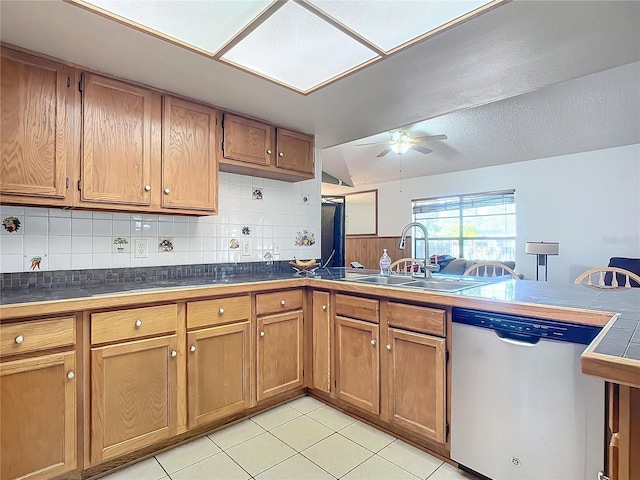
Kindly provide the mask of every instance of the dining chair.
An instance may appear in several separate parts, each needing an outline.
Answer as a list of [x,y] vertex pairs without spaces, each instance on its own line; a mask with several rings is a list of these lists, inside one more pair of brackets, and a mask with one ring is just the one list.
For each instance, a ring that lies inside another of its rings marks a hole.
[[519,280],[520,278],[517,273],[505,264],[498,262],[478,262],[469,267],[463,274],[463,276],[490,277],[498,277],[506,275],[511,275],[514,279]]
[[[616,267],[595,267],[584,272],[575,279],[574,284],[583,284],[589,287],[603,289],[624,289],[634,287],[640,287],[640,276],[630,271]],[[637,282],[632,286],[631,281]],[[594,283],[596,277],[598,278]]]
[[412,273],[420,270],[415,270],[414,266],[418,265],[418,269],[424,269],[424,261],[412,258],[403,258],[393,262],[390,267],[391,273]]

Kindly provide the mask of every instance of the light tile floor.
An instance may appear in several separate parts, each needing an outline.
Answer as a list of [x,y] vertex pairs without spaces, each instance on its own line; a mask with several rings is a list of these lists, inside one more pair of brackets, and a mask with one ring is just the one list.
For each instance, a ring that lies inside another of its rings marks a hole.
[[101,478],[101,480],[330,480],[338,479],[355,480],[475,480],[472,476],[443,462],[438,459],[346,415],[308,396],[298,399],[167,451]]

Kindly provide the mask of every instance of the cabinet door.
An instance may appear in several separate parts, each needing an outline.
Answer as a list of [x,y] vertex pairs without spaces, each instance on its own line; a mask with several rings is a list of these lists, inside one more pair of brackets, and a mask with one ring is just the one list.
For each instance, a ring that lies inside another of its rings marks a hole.
[[201,105],[165,96],[164,101],[163,116],[162,197],[162,207],[204,210],[215,212],[217,206],[218,168],[216,152],[216,132],[217,110]]
[[223,127],[224,131],[223,150],[223,158],[262,165],[270,165],[273,154],[273,150],[272,141],[274,128],[267,124],[234,115],[225,114]]
[[312,299],[312,320],[313,340],[312,346],[313,388],[329,393],[331,392],[331,359],[330,336],[331,327],[329,303],[330,296],[328,292],[324,292],[314,291]]
[[337,390],[338,398],[359,408],[375,414],[379,414],[380,385],[379,340],[379,325],[338,316],[335,321],[336,329],[336,370]]
[[177,336],[172,336],[143,340],[91,349],[91,457],[93,463],[111,458],[175,435],[177,418]]
[[135,205],[149,205],[151,184],[151,91],[113,80],[89,74],[83,74],[82,109],[82,122],[81,197],[83,201]]
[[3,48],[1,52],[1,86],[0,121],[1,143],[0,166],[0,190],[5,201],[6,194],[13,195],[52,198],[61,200],[50,204],[61,204],[66,195],[67,156],[72,148],[72,137],[67,126],[67,100],[71,90],[69,73],[65,66]]
[[303,382],[303,311],[294,311],[287,313],[269,316],[259,317],[257,324],[258,328],[257,351],[257,402],[302,386]]
[[430,439],[442,443],[446,441],[445,423],[446,419],[445,354],[445,339],[390,328],[386,349],[389,356],[388,387],[388,394],[391,422],[399,426]]
[[308,174],[314,176],[313,137],[299,133],[279,128],[277,131],[277,153],[276,167]]
[[26,479],[48,479],[76,469],[76,411],[75,352],[68,352],[8,362],[0,364],[0,426],[1,447],[0,478],[6,480],[19,478]]
[[249,406],[250,374],[249,352],[250,344],[250,323],[245,322],[195,331],[187,334],[188,350],[188,407],[189,427],[194,427],[245,409]]

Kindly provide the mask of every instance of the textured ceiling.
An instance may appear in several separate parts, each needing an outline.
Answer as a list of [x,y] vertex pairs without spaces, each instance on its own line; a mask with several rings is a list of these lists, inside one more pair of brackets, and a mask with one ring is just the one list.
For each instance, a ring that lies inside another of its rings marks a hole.
[[[316,135],[316,145],[322,149],[407,125],[539,90],[545,87],[640,61],[640,1],[514,1],[453,28],[307,96],[299,94],[231,67],[214,62],[203,56],[142,33],[59,0],[33,1],[2,0],[0,4],[0,39],[5,42],[47,54],[98,70],[175,92],[222,107]],[[537,124],[528,123],[524,133],[520,131],[516,144],[554,145],[566,149],[566,143],[582,149],[575,138],[589,140],[588,136],[565,135],[565,140],[551,141],[552,135],[541,135]],[[463,149],[456,129],[439,124],[426,133],[445,133],[451,138],[440,145],[432,145],[435,157],[439,149],[449,148],[462,153],[453,156],[455,163],[471,162],[472,151]],[[474,133],[472,143],[476,151],[499,155],[502,147],[490,136]],[[499,110],[501,102],[483,122],[498,125],[502,116],[513,114]],[[562,153],[549,148],[542,152],[548,156]],[[508,134],[515,126],[506,123],[502,128]],[[586,95],[598,98],[599,87]],[[521,107],[525,117],[531,107]]]

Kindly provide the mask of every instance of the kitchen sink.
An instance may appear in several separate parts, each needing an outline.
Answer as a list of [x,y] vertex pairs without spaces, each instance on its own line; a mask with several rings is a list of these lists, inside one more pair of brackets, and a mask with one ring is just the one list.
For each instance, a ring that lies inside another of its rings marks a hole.
[[395,286],[405,288],[414,288],[426,290],[446,292],[455,292],[470,288],[481,286],[491,282],[454,278],[430,278],[426,279],[404,276],[373,276],[367,276],[342,279],[345,281],[369,284]]
[[380,276],[368,276],[359,278],[347,279],[350,281],[365,283],[384,285],[401,285],[413,281],[413,278],[409,277]]

